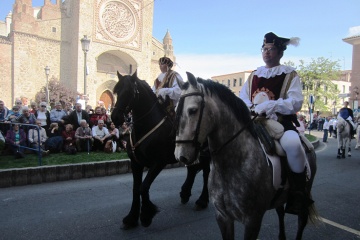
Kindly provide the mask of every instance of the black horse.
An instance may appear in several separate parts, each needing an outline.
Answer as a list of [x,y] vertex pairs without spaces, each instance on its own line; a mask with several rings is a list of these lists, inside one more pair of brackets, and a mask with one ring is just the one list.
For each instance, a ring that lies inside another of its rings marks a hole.
[[[132,110],[133,125],[130,137],[130,141],[127,145],[127,152],[131,160],[131,165],[133,177],[133,199],[131,209],[129,213],[123,220],[123,229],[129,229],[137,226],[139,217],[142,225],[148,227],[152,222],[153,218],[159,210],[157,206],[150,201],[149,190],[152,183],[158,175],[167,164],[172,164],[177,162],[174,156],[175,144],[175,132],[173,129],[174,124],[171,118],[166,111],[164,106],[160,103],[148,84],[144,80],[140,80],[135,72],[132,76],[128,75],[123,76],[118,72],[118,77],[119,81],[114,88],[114,91],[117,95],[117,101],[114,109],[111,115],[112,120],[116,125],[120,125],[124,120],[124,115]],[[203,169],[204,182],[202,194],[196,202],[197,208],[200,209],[207,207],[209,200],[207,185],[208,177],[210,170],[210,161],[208,155],[200,154],[200,164],[196,164],[187,168],[188,170],[187,178],[183,186],[180,194],[182,203],[187,203],[191,194],[191,190],[196,173]],[[148,168],[148,172],[143,180],[144,167]]]

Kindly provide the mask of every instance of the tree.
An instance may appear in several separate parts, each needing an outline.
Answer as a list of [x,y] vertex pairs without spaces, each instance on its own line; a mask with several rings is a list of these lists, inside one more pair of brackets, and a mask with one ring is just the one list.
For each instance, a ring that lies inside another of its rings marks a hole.
[[[76,98],[80,93],[66,87],[63,83],[59,82],[57,78],[53,77],[49,80],[48,86],[49,90],[50,105],[54,105],[55,102],[61,102],[64,108],[65,103],[69,102],[74,103],[76,102]],[[40,89],[40,91],[36,94],[35,98],[37,102],[46,101],[46,86],[45,86]]]
[[333,102],[333,101],[338,99],[339,90],[336,88],[336,84],[333,83],[332,80],[338,80],[341,74],[339,61],[332,61],[322,57],[320,57],[315,60],[313,58],[310,63],[306,64],[303,60],[300,60],[300,64],[298,67],[297,71],[301,79],[303,86],[303,92],[304,98],[303,109],[310,110],[309,97],[310,95],[314,96],[315,102],[313,108],[317,111],[331,111],[331,104],[329,104],[329,101]]

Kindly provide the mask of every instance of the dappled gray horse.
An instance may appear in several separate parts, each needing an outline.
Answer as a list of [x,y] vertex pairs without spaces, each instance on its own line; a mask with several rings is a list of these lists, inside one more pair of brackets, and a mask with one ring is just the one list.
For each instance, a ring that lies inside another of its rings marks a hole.
[[351,157],[351,142],[350,125],[343,118],[339,117],[337,121],[337,133],[338,149],[337,158],[345,158],[346,146],[348,149],[348,157]]
[[[209,184],[210,196],[215,207],[216,217],[223,239],[234,239],[234,221],[241,221],[245,226],[244,239],[256,239],[259,233],[263,217],[267,210],[275,208],[279,217],[279,239],[286,239],[284,223],[284,205],[287,200],[287,189],[279,192],[273,187],[273,171],[259,143],[249,111],[243,101],[237,97],[225,86],[210,80],[196,79],[191,73],[187,73],[188,77],[188,82],[181,86],[182,90],[181,98],[176,110],[178,129],[177,129],[175,157],[186,164],[190,164],[195,160],[202,143],[207,139],[212,159]],[[316,214],[313,203],[298,215],[298,229],[296,239],[301,239],[309,217],[314,221]],[[309,195],[316,171],[316,157],[313,149],[307,152],[307,156],[311,170],[311,176],[307,184],[307,190]]]

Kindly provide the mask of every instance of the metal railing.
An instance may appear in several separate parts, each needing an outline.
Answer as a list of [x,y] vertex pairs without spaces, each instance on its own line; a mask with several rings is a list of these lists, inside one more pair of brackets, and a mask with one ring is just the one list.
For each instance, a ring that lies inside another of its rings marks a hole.
[[[38,125],[32,124],[21,123],[15,122],[17,123],[11,122],[0,122],[1,131],[5,139],[5,146],[13,146],[13,145],[6,141],[6,132],[13,129],[13,125],[19,125],[19,130],[21,127],[24,131],[26,136],[26,142],[25,146],[18,144],[20,145],[14,145],[20,149],[22,148],[24,149],[28,149],[34,151],[36,151],[38,155],[38,165],[41,166],[42,164],[42,155],[43,151],[40,144],[38,144],[38,146],[37,148],[33,148],[27,145],[29,139],[28,137],[28,133],[30,129],[36,129],[38,134],[37,135],[38,139],[38,143],[41,143],[40,142],[40,129],[41,129]],[[23,128],[23,126],[28,126],[28,130],[26,132]]]

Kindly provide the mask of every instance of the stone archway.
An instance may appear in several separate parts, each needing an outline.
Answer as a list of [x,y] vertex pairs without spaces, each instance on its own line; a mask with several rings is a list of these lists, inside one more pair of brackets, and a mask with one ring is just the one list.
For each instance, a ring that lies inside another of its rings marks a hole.
[[105,108],[108,109],[110,105],[112,108],[114,105],[114,98],[112,93],[108,90],[107,90],[103,92],[100,97],[100,101],[103,101],[104,103]]

